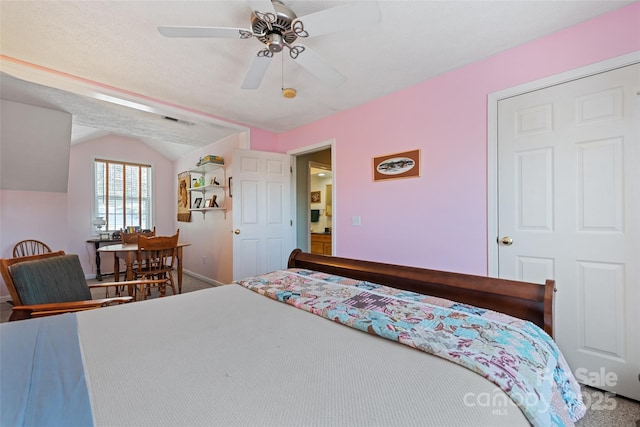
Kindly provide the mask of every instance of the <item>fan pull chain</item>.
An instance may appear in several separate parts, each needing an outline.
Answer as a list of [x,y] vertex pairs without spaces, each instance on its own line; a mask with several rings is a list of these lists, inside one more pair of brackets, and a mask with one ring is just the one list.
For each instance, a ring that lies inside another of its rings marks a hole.
[[297,95],[297,91],[295,89],[291,88],[285,88],[284,85],[284,55],[281,55],[282,60],[281,64],[281,68],[282,76],[281,87],[282,93],[284,97],[289,99],[293,98]]

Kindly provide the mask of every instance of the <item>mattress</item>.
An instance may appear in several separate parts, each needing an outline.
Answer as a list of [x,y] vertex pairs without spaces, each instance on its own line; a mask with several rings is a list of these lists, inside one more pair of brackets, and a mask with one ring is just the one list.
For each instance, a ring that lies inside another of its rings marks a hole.
[[530,425],[522,413],[500,389],[482,377],[450,362],[395,343],[354,330],[269,299],[236,284],[167,298],[78,313],[78,331],[94,421],[97,426],[219,425],[224,426],[407,426],[411,425],[458,426]]
[[[550,376],[545,372],[563,358],[544,349],[556,347],[549,337],[529,322],[463,304],[308,270],[293,269],[275,272],[212,289],[112,307],[0,325],[1,378],[1,425],[192,426],[502,426],[529,426],[528,416],[536,425],[573,424],[566,416],[585,409],[580,399],[571,400],[572,386],[575,381],[558,381],[559,370]],[[508,395],[515,396],[511,387],[521,387],[548,405],[532,414],[531,405],[518,407]],[[513,341],[522,327],[547,341],[515,340],[514,354],[504,355],[506,339]],[[540,384],[529,384],[540,375],[541,380],[558,384],[551,399],[541,400]],[[453,333],[442,340],[453,343],[453,351],[435,351],[446,329]],[[479,365],[462,367],[458,355],[479,360]],[[493,342],[498,347],[483,351],[484,342]],[[529,368],[528,378],[517,371]],[[425,330],[430,322],[436,325],[433,331]],[[557,416],[548,416],[549,405]]]

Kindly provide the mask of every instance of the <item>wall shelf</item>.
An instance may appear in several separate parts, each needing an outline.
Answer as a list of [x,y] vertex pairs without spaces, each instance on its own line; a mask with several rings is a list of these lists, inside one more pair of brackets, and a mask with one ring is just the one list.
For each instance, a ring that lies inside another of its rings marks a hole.
[[194,212],[201,212],[203,216],[204,217],[207,211],[225,211],[227,210],[223,207],[214,207],[212,208],[195,208],[189,209],[189,211]]
[[197,187],[192,187],[188,189],[191,192],[196,192],[205,193],[209,190],[214,189],[219,189],[224,190],[228,187],[221,185],[210,184],[205,186]]
[[[199,193],[198,197],[202,199],[201,203],[203,204],[215,195],[219,207],[210,207],[202,206],[197,208],[193,207],[188,210],[192,212],[201,212],[204,218],[206,212],[215,210],[226,211],[225,204],[225,198],[227,186],[213,184],[214,178],[221,183],[225,183],[225,176],[224,165],[209,163],[190,169],[189,172],[193,174],[198,174],[202,176],[203,181],[208,184],[196,187],[192,186],[187,190],[192,194]],[[194,204],[194,196],[191,196],[192,202]]]
[[208,163],[210,164],[206,164],[190,169],[189,172],[194,173],[200,174],[202,175],[215,170],[224,168],[224,164],[220,164]]

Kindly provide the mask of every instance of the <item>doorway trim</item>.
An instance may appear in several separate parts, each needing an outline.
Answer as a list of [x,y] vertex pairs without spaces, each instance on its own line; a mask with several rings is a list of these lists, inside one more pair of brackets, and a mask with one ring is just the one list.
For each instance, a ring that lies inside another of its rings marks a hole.
[[[301,147],[287,151],[290,156],[294,157],[328,149],[331,149],[331,166],[333,179],[332,192],[332,217],[336,219],[338,210],[337,201],[335,196],[336,192],[337,179],[336,168],[336,141],[334,137],[317,143]],[[297,231],[297,216],[295,210],[297,203],[297,194],[296,177],[298,172],[296,167],[297,162],[292,158],[291,191],[292,209],[291,214],[293,229]],[[332,254],[336,254],[337,229],[335,220],[332,220]],[[303,172],[308,174],[308,169]]]
[[487,245],[488,265],[488,277],[499,277],[498,248],[497,241],[499,228],[498,223],[498,116],[498,104],[501,100],[553,86],[630,65],[640,62],[640,51],[634,52],[540,79],[488,94],[487,114],[488,118],[487,135],[488,144],[487,161]]

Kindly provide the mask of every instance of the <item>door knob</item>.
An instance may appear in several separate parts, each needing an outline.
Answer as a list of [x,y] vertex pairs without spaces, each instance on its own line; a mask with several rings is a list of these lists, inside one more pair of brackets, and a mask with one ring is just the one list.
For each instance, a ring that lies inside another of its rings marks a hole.
[[234,232],[236,235],[240,234],[240,229],[235,229]]
[[509,246],[512,245],[513,241],[513,239],[512,238],[508,236],[503,236],[499,241],[500,244],[505,246]]

